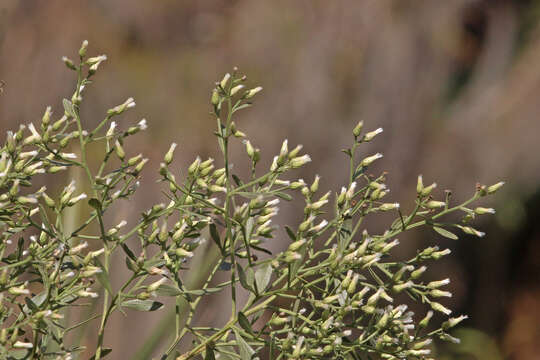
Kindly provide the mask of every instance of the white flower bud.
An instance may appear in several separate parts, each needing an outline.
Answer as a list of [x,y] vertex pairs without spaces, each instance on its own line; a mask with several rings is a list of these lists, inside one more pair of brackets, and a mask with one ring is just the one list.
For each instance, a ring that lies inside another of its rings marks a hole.
[[368,166],[376,160],[383,157],[384,156],[380,153],[377,153],[377,154],[370,156],[362,160],[361,165],[364,166]]
[[379,128],[375,130],[367,133],[364,135],[363,140],[364,142],[368,142],[372,140],[375,136],[383,132],[383,128]]

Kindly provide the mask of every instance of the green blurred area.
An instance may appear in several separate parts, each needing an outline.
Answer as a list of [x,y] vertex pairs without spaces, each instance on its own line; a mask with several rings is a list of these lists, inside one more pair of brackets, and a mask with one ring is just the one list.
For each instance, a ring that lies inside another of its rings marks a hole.
[[[401,240],[404,253],[433,244],[451,248],[455,255],[433,269],[433,278],[451,277],[454,296],[447,305],[470,316],[466,328],[456,332],[464,340],[458,348],[441,347],[440,359],[539,359],[540,350],[540,149],[540,2],[529,0],[379,1],[247,1],[126,1],[35,1],[1,0],[0,5],[0,78],[4,83],[0,104],[0,130],[4,133],[21,123],[36,122],[48,104],[61,115],[61,98],[71,96],[75,80],[72,72],[66,70],[60,59],[62,55],[74,56],[83,39],[90,40],[89,54],[107,54],[109,58],[87,90],[81,113],[88,127],[98,124],[108,109],[133,96],[138,106],[123,119],[125,127],[147,117],[150,128],[127,147],[135,155],[142,150],[152,161],[150,168],[156,173],[161,157],[173,140],[179,143],[178,168],[184,168],[197,154],[216,157],[217,149],[212,133],[215,124],[209,115],[209,95],[215,81],[235,66],[248,75],[248,83],[265,87],[254,107],[240,116],[236,123],[263,152],[263,166],[267,166],[285,137],[291,144],[302,143],[315,162],[301,175],[310,180],[316,173],[322,175],[321,188],[340,189],[347,172],[342,150],[351,140],[350,130],[362,118],[369,130],[382,126],[385,132],[364,150],[366,155],[383,151],[392,197],[407,209],[412,205],[417,174],[440,185],[436,196],[442,198],[444,189],[453,189],[455,202],[467,198],[477,182],[488,185],[504,179],[508,186],[485,204],[499,210],[495,218],[480,220],[477,227],[489,234],[480,240],[464,237],[457,243],[430,233],[415,233]],[[116,317],[110,328],[110,346],[125,349],[126,353],[112,352],[110,359],[128,359],[158,320],[154,314],[147,317]],[[135,221],[138,211],[156,200],[159,190],[150,174],[142,183],[150,189],[137,196],[139,204],[121,204],[112,223],[127,217]],[[211,302],[200,320],[220,323],[220,315]],[[280,216],[284,223],[295,223],[300,217],[291,209]],[[242,146],[232,150],[242,170]],[[276,238],[275,250],[285,247],[285,239]],[[118,259],[120,276],[123,259]]]

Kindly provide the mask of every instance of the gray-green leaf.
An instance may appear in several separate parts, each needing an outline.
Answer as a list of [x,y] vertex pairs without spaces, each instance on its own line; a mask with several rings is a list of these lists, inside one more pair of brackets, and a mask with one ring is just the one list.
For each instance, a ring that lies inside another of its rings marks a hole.
[[255,272],[255,281],[259,292],[264,292],[270,281],[272,273],[272,268],[270,264],[266,264],[261,267]]
[[121,307],[126,307],[134,310],[141,311],[154,311],[160,309],[163,305],[162,303],[155,301],[151,300],[147,300],[131,299],[133,300],[128,300],[122,303]]
[[250,346],[241,336],[238,331],[235,330],[235,332],[237,343],[239,348],[240,356],[242,360],[251,360],[252,357],[255,352]]
[[457,236],[451,232],[443,228],[437,227],[438,226],[433,226],[433,228],[436,232],[445,237],[453,240],[457,240],[458,238],[458,236]]

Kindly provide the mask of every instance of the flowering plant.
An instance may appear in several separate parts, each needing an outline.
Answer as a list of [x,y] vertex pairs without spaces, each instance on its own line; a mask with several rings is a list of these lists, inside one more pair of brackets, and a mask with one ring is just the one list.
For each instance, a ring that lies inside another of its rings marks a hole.
[[[472,198],[453,206],[448,192],[443,200],[434,199],[435,183],[426,186],[419,175],[413,211],[405,215],[398,203],[384,201],[388,193],[384,174],[374,177],[367,172],[371,164],[382,157],[381,153],[358,159],[357,148],[373,140],[383,129],[365,132],[361,121],[352,131],[352,146],[344,151],[349,161],[347,180],[340,191],[319,192],[319,176],[308,183],[301,179],[290,178],[292,172],[312,161],[299,145],[291,149],[286,139],[268,168],[260,170],[260,152],[233,121],[236,113],[249,107],[262,87],[245,88],[246,77],[235,71],[225,75],[212,91],[211,100],[221,161],[196,158],[181,177],[170,169],[177,145],[173,143],[165,154],[158,174],[165,185],[167,203],[158,203],[143,211],[137,222],[129,227],[126,221],[110,225],[111,207],[121,199],[130,199],[138,188],[138,180],[148,159],[127,153],[129,138],[148,127],[145,120],[122,129],[114,120],[136,105],[132,98],[110,109],[94,129],[86,129],[80,115],[84,91],[106,56],[87,57],[87,41],[80,47],[78,64],[64,56],[63,62],[78,75],[73,97],[63,100],[64,113],[56,120],[48,107],[39,125],[21,125],[17,131],[9,131],[0,151],[0,351],[2,358],[70,359],[86,354],[97,360],[113,351],[106,346],[107,326],[113,311],[155,311],[165,306],[161,298],[172,297],[175,303],[175,327],[171,342],[165,349],[144,348],[147,354],[159,351],[162,359],[252,359],[264,353],[271,359],[343,358],[426,359],[431,355],[433,338],[457,342],[447,331],[467,317],[451,317],[436,327],[429,324],[434,311],[450,316],[451,311],[438,300],[452,294],[442,289],[450,280],[422,281],[429,263],[451,253],[434,245],[420,250],[411,259],[399,260],[394,255],[400,233],[419,227],[429,227],[445,238],[457,239],[454,230],[477,236],[485,235],[468,224],[478,215],[495,212],[491,208],[470,207],[475,201],[498,190],[503,182],[490,186],[478,185]],[[197,324],[196,317],[202,298],[230,290],[230,318],[225,324]],[[283,234],[271,223],[281,201],[292,201],[295,194],[305,203],[301,221],[294,227],[285,226]],[[229,149],[238,138],[242,140],[252,172],[244,178],[231,171]],[[69,182],[57,195],[40,186],[41,174],[63,182],[62,174],[80,169],[86,180]],[[397,217],[383,233],[369,233],[363,222],[368,215],[391,211]],[[97,322],[97,344],[86,348],[68,341],[68,334]],[[122,252],[129,274],[118,287],[110,284],[111,256]],[[76,323],[66,316],[72,309],[99,301],[102,310]],[[274,255],[267,247],[268,238],[286,236],[287,249]],[[421,302],[428,309],[418,317],[408,310],[409,302]],[[456,212],[465,213],[460,223],[442,222],[442,216]],[[86,208],[88,215],[72,226],[76,208]],[[185,279],[193,272],[203,273],[202,280],[188,286]],[[208,269],[193,268],[197,254],[203,254]],[[216,273],[227,272],[228,281],[217,282]],[[241,292],[248,293],[245,300],[237,295]]]

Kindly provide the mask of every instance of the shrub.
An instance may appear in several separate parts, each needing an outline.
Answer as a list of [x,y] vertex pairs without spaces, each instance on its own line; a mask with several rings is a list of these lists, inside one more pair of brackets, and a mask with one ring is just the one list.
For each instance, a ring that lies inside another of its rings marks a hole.
[[[146,120],[122,129],[114,120],[136,104],[131,98],[107,111],[106,117],[93,129],[86,129],[79,115],[83,93],[106,56],[86,57],[87,41],[79,51],[79,64],[63,57],[64,64],[78,75],[73,98],[63,100],[64,114],[56,120],[48,107],[38,127],[31,123],[9,132],[0,152],[0,258],[1,320],[0,349],[3,358],[41,358],[70,359],[81,353],[100,360],[112,350],[104,347],[111,313],[128,309],[153,312],[164,306],[157,298],[174,297],[176,325],[172,343],[162,350],[163,358],[248,359],[265,354],[272,359],[290,358],[299,359],[328,358],[359,359],[378,357],[388,359],[424,359],[430,356],[432,338],[456,341],[447,331],[467,316],[452,317],[437,326],[428,325],[434,310],[449,316],[451,311],[439,302],[452,294],[442,289],[450,280],[422,281],[427,264],[451,253],[434,245],[417,251],[416,256],[402,261],[391,255],[399,244],[395,237],[405,231],[420,227],[430,228],[447,238],[456,239],[453,229],[477,236],[485,235],[467,224],[478,215],[495,212],[492,208],[468,207],[478,199],[497,190],[503,183],[487,186],[478,185],[473,196],[462,204],[451,205],[449,192],[444,200],[435,200],[431,194],[436,184],[425,186],[419,175],[414,211],[405,215],[397,203],[385,202],[388,193],[384,174],[372,177],[366,170],[383,155],[378,154],[358,160],[357,147],[369,142],[383,129],[365,132],[361,121],[354,129],[352,147],[343,151],[349,159],[349,179],[340,191],[321,194],[318,176],[310,183],[290,179],[289,175],[312,160],[299,146],[290,149],[286,140],[268,169],[259,169],[260,150],[252,145],[233,120],[236,113],[250,106],[261,87],[245,88],[245,80],[236,69],[221,80],[212,91],[211,102],[217,125],[216,137],[223,158],[220,162],[197,157],[182,176],[175,176],[171,170],[176,144],[172,144],[164,157],[158,176],[167,188],[167,204],[159,203],[144,211],[137,222],[129,227],[125,221],[110,227],[111,206],[121,199],[130,199],[138,188],[138,180],[148,159],[127,152],[129,138],[146,129]],[[281,200],[291,201],[293,194],[305,201],[302,220],[297,227],[284,227],[288,243],[287,250],[274,255],[268,250],[266,240],[275,236],[277,228],[271,225]],[[231,296],[231,316],[223,326],[193,324],[202,297],[229,289]],[[230,170],[229,147],[241,138],[251,166],[251,174],[244,179]],[[99,323],[95,348],[84,348],[67,341],[67,334],[94,321]],[[71,182],[56,196],[39,186],[45,176],[64,183],[66,170],[81,169],[88,184]],[[193,255],[202,251],[211,268],[198,287],[185,286],[186,274],[202,270],[191,268]],[[70,308],[88,305],[98,296],[103,310],[75,324],[63,318]],[[363,223],[366,216],[386,212],[397,216],[382,234],[369,234]],[[111,258],[116,251],[124,254],[129,275],[118,288],[110,283]],[[73,214],[75,207],[87,207],[89,215],[68,231],[65,219],[78,217]],[[425,303],[426,313],[417,316],[410,311],[405,301]],[[465,214],[460,223],[441,222],[443,216],[457,211]],[[220,270],[230,274],[230,280],[220,283],[213,279]],[[192,346],[179,351],[178,343],[185,338],[192,339]],[[239,301],[239,290],[250,293],[246,301]]]

